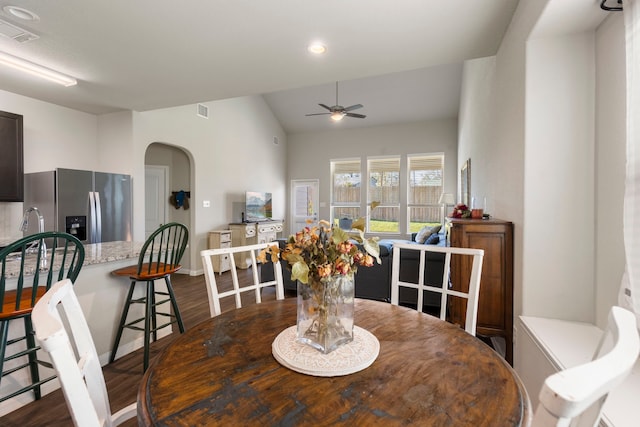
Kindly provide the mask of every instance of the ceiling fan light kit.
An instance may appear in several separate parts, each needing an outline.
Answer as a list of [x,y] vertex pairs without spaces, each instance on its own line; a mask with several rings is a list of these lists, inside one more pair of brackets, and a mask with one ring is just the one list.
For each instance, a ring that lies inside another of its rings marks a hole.
[[342,112],[334,111],[336,112],[332,112],[330,116],[332,120],[337,121],[339,121],[343,119],[346,113]]
[[363,119],[367,116],[365,115],[355,113],[351,113],[351,111],[356,109],[363,108],[363,104],[355,104],[348,107],[344,107],[338,104],[338,82],[336,82],[336,102],[334,106],[330,107],[321,103],[317,105],[321,106],[330,112],[306,114],[306,116],[326,115],[330,115],[330,118],[334,121],[341,121],[345,117],[359,118]]

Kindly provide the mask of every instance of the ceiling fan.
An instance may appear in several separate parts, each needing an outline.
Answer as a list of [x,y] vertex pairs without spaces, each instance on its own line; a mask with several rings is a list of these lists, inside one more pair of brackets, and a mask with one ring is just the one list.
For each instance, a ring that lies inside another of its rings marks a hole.
[[365,115],[354,113],[349,112],[356,109],[362,108],[364,106],[361,104],[356,104],[348,107],[344,107],[338,104],[338,82],[336,82],[336,102],[334,106],[330,107],[322,103],[318,104],[330,112],[320,113],[306,114],[306,116],[326,115],[330,115],[331,119],[335,121],[341,121],[345,116],[348,117],[360,118],[362,119],[366,117]]

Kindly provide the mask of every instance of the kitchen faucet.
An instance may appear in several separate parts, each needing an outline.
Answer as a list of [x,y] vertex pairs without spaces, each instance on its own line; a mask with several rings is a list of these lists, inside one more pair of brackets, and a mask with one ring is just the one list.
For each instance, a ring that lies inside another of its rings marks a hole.
[[[20,231],[26,232],[28,228],[29,218],[31,212],[35,212],[37,216],[38,220],[38,233],[43,233],[45,230],[44,221],[44,217],[40,212],[37,207],[29,207],[25,212],[20,227]],[[45,269],[47,265],[46,254],[46,245],[44,240],[40,240],[41,264],[41,268]],[[37,252],[38,243],[34,241],[27,249],[26,253],[33,253]]]

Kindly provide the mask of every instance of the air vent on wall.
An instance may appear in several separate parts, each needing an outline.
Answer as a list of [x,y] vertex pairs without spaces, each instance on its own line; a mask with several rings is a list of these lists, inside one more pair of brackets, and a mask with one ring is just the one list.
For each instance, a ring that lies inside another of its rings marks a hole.
[[200,117],[209,119],[209,110],[207,106],[203,104],[197,104],[197,115]]
[[0,35],[13,39],[18,42],[21,43],[37,39],[40,37],[26,30],[8,22],[0,19]]

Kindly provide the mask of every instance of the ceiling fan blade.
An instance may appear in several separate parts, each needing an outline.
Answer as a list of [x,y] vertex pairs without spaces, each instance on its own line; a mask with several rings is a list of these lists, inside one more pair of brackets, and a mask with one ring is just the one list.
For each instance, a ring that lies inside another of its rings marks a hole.
[[320,106],[330,111],[331,111],[331,107],[328,106],[324,104],[319,103],[321,104],[317,104]]
[[304,116],[311,116],[324,115],[328,115],[332,113],[314,113],[312,114],[307,114]]
[[363,119],[366,118],[366,115],[359,114],[353,113],[346,113],[346,116],[350,117],[359,118]]
[[356,109],[363,108],[363,105],[361,104],[357,104],[344,108],[344,111],[351,111]]

